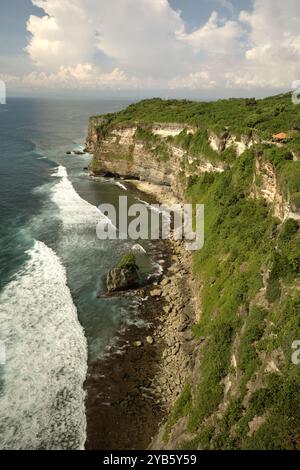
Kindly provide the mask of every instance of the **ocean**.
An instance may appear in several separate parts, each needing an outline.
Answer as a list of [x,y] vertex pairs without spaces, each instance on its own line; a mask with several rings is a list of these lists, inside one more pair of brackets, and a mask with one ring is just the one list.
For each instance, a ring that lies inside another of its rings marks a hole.
[[87,176],[83,169],[92,160],[90,155],[66,155],[67,151],[83,148],[89,116],[119,110],[130,103],[123,101],[88,101],[25,99],[8,99],[7,104],[0,106],[0,294],[0,341],[5,350],[5,360],[0,366],[0,449],[83,449],[86,438],[86,423],[84,382],[88,372],[88,361],[94,361],[108,354],[118,331],[133,323],[141,322],[135,300],[126,298],[98,298],[96,294],[104,289],[106,273],[128,249],[137,249],[139,261],[144,270],[149,272],[157,268],[147,256],[147,243],[135,246],[129,241],[101,241],[96,236],[96,224],[103,216],[96,206],[106,201],[117,204],[119,195],[128,195],[129,201],[134,201],[136,197],[115,181],[107,179],[96,180]]

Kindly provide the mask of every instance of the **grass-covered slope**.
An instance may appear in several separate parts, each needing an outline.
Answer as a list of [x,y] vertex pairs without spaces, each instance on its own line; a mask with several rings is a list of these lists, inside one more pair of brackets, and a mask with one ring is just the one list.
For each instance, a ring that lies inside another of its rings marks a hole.
[[188,193],[193,201],[205,203],[206,221],[206,241],[203,249],[195,255],[195,272],[202,278],[203,288],[201,293],[202,309],[200,322],[194,328],[195,335],[207,337],[201,355],[201,375],[193,380],[193,393],[190,397],[188,412],[188,430],[195,435],[191,441],[183,443],[183,447],[285,449],[300,448],[300,366],[291,362],[293,340],[300,338],[300,238],[298,222],[288,219],[283,223],[273,218],[268,205],[262,200],[249,197],[254,166],[255,152],[251,150],[244,153],[230,169],[219,175],[208,175],[190,185]]

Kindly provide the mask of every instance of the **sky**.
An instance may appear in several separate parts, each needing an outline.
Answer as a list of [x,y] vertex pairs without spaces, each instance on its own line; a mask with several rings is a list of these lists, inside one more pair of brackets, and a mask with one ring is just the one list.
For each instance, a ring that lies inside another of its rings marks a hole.
[[266,96],[291,89],[292,82],[300,78],[300,0],[66,0],[0,0],[0,80],[4,81],[9,95],[62,95],[137,96],[190,97],[202,99],[235,96]]

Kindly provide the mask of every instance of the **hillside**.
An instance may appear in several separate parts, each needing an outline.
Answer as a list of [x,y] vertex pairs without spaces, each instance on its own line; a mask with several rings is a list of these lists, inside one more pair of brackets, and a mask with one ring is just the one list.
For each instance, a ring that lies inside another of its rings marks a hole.
[[[214,449],[300,449],[300,366],[292,362],[292,343],[300,337],[300,107],[291,103],[290,93],[261,100],[247,99],[233,99],[207,103],[153,99],[134,104],[119,113],[91,117],[86,147],[95,155],[90,169],[93,173],[142,179],[169,187],[181,200],[205,204],[205,243],[203,249],[193,255],[194,276],[197,281],[198,310],[192,330],[197,342],[193,369],[155,444],[167,448]],[[284,132],[280,139],[273,136]]]

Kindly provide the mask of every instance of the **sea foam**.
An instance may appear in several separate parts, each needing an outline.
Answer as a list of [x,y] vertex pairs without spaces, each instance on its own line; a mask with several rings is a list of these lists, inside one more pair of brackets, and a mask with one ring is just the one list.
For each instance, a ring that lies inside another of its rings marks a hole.
[[66,272],[56,254],[42,242],[36,241],[33,248],[29,252],[30,258],[9,284],[5,287],[0,296],[0,316],[1,322],[0,339],[5,344],[6,354],[6,364],[1,367],[0,426],[0,449],[83,449],[86,436],[86,425],[83,384],[86,376],[87,364],[87,349],[85,337],[77,318],[77,312],[67,285]]
[[75,190],[70,180],[69,180],[67,171],[64,166],[61,165],[54,171],[52,176],[62,178],[52,189],[52,199],[57,205],[61,212],[61,217],[64,225],[84,225],[97,222],[100,218],[104,216],[99,209],[80,197],[80,196]]

